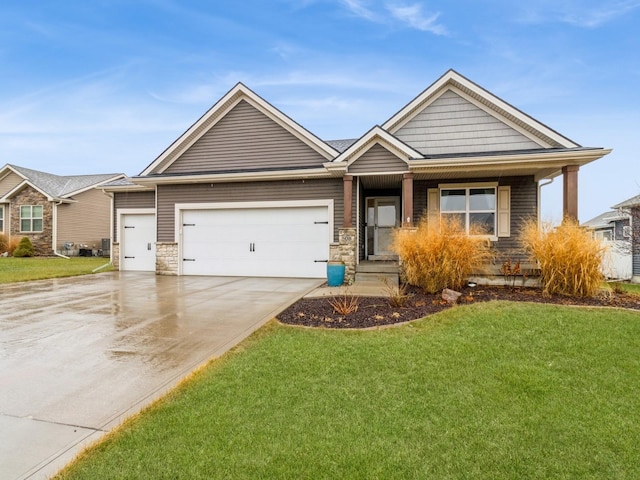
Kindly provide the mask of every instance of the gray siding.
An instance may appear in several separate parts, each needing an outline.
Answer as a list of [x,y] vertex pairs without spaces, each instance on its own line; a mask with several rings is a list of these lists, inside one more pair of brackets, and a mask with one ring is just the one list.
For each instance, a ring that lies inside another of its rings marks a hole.
[[[532,176],[524,177],[505,177],[498,179],[499,186],[511,186],[511,207],[510,214],[511,236],[506,238],[500,238],[494,243],[497,254],[496,263],[501,263],[508,257],[515,261],[519,260],[526,261],[527,259],[520,245],[520,233],[526,220],[532,218],[537,218],[537,184]],[[427,189],[432,188],[437,188],[439,183],[447,183],[435,181],[415,181],[414,186],[414,221],[418,221],[427,209]],[[455,183],[475,183],[496,181],[495,177],[482,179],[464,179],[456,180]]]
[[541,146],[500,121],[452,91],[447,91],[441,96],[413,118],[397,132],[395,136],[419,151],[426,155],[529,149],[541,148]]
[[236,170],[249,170],[263,168],[276,168],[321,166],[327,159],[254,107],[242,100],[217,123],[168,167],[165,173],[191,173]]
[[379,144],[376,144],[348,167],[348,172],[353,174],[364,173],[403,172],[408,171],[408,165],[401,159]]
[[[299,180],[264,182],[230,183],[213,184],[163,185],[158,186],[158,216],[157,225],[159,242],[175,242],[175,203],[181,203],[253,202],[262,201],[279,201],[329,199],[334,199],[334,241],[338,239],[338,230],[342,225],[344,216],[343,183],[342,179],[331,179],[321,180]],[[355,220],[355,193],[353,197],[352,214]]]
[[123,208],[132,209],[155,208],[155,191],[149,191],[147,192],[118,192],[114,193],[114,209],[113,213],[114,217],[113,222],[114,227],[113,238],[117,237],[116,233],[117,229],[117,218],[118,210]]

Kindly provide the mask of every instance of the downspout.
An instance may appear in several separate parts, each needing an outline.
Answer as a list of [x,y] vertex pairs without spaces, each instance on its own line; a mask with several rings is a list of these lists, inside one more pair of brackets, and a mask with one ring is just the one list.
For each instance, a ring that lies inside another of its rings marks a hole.
[[538,218],[537,220],[538,226],[540,229],[541,221],[541,193],[542,187],[544,187],[552,184],[554,180],[554,178],[550,178],[548,182],[544,183],[542,183],[538,182],[538,188],[537,209],[537,214]]
[[56,201],[54,200],[52,201],[53,207],[53,211],[52,242],[52,250],[55,255],[68,259],[70,258],[57,252],[57,220],[58,214],[57,207],[64,202],[61,200]]

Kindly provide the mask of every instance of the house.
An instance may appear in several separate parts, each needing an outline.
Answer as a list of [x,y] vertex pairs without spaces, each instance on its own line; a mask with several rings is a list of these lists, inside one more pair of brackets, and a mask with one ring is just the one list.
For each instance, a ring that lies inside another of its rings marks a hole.
[[29,237],[37,255],[51,255],[55,253],[79,254],[79,247],[92,252],[102,248],[101,242],[103,238],[110,238],[110,217],[111,199],[95,187],[123,178],[124,174],[109,174],[60,176],[8,164],[0,169],[0,232],[9,237]]
[[628,199],[612,207],[620,212],[629,216],[630,224],[628,228],[631,244],[632,268],[632,276],[631,281],[635,283],[640,283],[640,195]]
[[323,141],[242,84],[236,85],[137,176],[104,187],[113,197],[113,261],[120,270],[147,270],[169,275],[209,275],[325,277],[327,259],[345,261],[348,279],[353,279],[356,269],[366,262],[390,259],[392,230],[398,226],[412,228],[421,217],[456,216],[467,226],[481,226],[499,255],[518,255],[518,235],[525,219],[538,216],[541,182],[562,176],[565,215],[578,218],[577,185],[579,168],[608,154],[610,149],[583,147],[521,111],[451,69],[390,118],[357,139]]
[[594,238],[599,239],[606,244],[606,249],[603,260],[602,270],[604,275],[609,279],[628,280],[632,278],[632,255],[631,214],[622,210],[611,210],[597,216],[582,224],[582,226],[590,230]]

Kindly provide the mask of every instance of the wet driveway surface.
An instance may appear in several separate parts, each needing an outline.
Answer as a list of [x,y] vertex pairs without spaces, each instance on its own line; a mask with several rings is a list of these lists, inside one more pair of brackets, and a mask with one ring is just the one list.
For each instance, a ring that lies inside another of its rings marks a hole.
[[162,277],[152,273],[115,272],[89,276],[0,286],[0,470],[2,478],[46,478],[67,462],[85,445],[95,440],[168,390],[195,368],[211,358],[222,354],[288,305],[319,284],[319,280],[221,277]]

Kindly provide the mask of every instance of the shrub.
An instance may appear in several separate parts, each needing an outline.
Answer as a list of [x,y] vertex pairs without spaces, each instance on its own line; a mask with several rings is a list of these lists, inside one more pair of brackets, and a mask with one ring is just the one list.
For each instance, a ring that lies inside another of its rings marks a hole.
[[9,241],[7,237],[2,233],[0,233],[0,254],[2,254],[9,251]]
[[401,258],[405,277],[408,283],[419,287],[430,293],[435,293],[445,288],[460,289],[465,283],[473,271],[481,267],[492,259],[490,244],[484,237],[465,234],[464,229],[458,222],[443,218],[438,225],[429,225],[426,218],[422,218],[415,230],[399,229],[395,231],[393,249]]
[[34,253],[34,248],[29,238],[24,236],[19,242],[18,246],[13,252],[13,257],[33,257],[35,252]]
[[604,279],[601,269],[602,260],[605,248],[599,240],[592,238],[590,234],[575,221],[565,220],[562,225],[555,228],[548,223],[544,223],[539,226],[533,221],[526,222],[521,235],[521,241],[524,248],[532,258],[532,260],[537,261],[541,271],[540,280],[545,294],[558,294],[585,297],[591,297],[596,295]]
[[14,251],[15,251],[19,244],[20,240],[16,237],[11,237],[8,247],[8,254],[12,256]]

